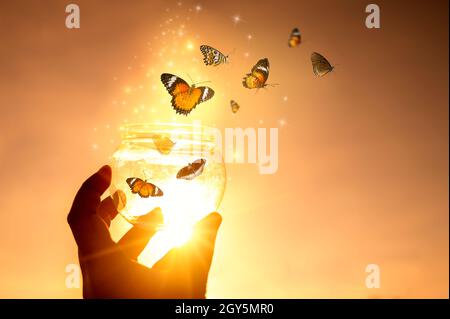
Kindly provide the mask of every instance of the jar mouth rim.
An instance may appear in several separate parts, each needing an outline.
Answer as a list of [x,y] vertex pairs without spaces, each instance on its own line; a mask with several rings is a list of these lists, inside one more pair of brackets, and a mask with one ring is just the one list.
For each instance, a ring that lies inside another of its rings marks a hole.
[[157,122],[153,122],[149,123],[132,123],[124,125],[120,128],[125,139],[131,138],[132,139],[153,137],[162,135],[193,136],[200,136],[204,140],[214,140],[215,134],[217,128],[200,124],[179,123]]
[[149,123],[130,123],[121,126],[122,130],[127,131],[133,131],[131,130],[140,131],[149,131],[153,129],[163,129],[165,128],[170,129],[179,128],[177,129],[185,128],[189,129],[196,128],[200,128],[204,130],[214,130],[218,128],[210,126],[199,124],[180,123],[166,122],[151,122]]

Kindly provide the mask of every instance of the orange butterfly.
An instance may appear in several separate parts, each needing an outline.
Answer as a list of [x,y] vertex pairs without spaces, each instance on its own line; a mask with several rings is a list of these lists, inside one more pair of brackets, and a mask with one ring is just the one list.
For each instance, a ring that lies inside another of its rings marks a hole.
[[246,74],[246,75],[243,79],[242,83],[244,87],[249,89],[260,88],[267,86],[266,82],[268,78],[269,74],[269,62],[267,58],[259,60],[253,67],[250,73]]
[[171,103],[177,114],[183,114],[187,116],[196,106],[198,104],[206,101],[210,99],[214,96],[214,92],[211,88],[203,86],[204,87],[196,87],[194,83],[191,87],[186,81],[173,74],[163,73],[161,76],[161,80],[167,90],[172,96]]
[[300,32],[298,28],[294,28],[291,33],[288,43],[289,47],[294,47],[300,44],[301,42],[301,36]]
[[154,197],[157,196],[161,196],[163,195],[163,191],[155,185],[153,184],[136,177],[131,177],[126,179],[126,181],[130,188],[133,194],[139,194],[140,197],[147,198],[150,196]]

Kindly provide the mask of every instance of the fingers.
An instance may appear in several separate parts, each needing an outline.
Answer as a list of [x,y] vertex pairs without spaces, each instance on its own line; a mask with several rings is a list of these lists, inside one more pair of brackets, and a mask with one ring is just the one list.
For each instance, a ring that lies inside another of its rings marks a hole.
[[191,298],[204,298],[206,293],[207,280],[212,260],[217,232],[220,226],[222,219],[218,213],[212,213],[195,225],[193,237],[186,245],[179,247],[173,249],[151,268],[169,271],[171,278],[175,278],[174,286],[185,286],[187,295]]
[[222,218],[220,214],[215,212],[210,214],[202,220],[196,224],[194,231],[194,240],[199,240],[205,244],[214,245],[218,230],[222,222]]
[[108,196],[100,203],[97,209],[97,214],[104,220],[108,227],[110,226],[111,222],[117,215],[119,213],[116,205],[114,202],[113,197],[109,196]]
[[[221,214],[216,213],[212,213],[196,224],[194,229],[193,236],[188,243],[181,247],[176,247],[171,250],[160,260],[152,268],[169,268],[175,265],[178,267],[187,267],[189,263],[194,262],[202,265],[202,268],[206,269],[206,275],[209,270],[213,255],[216,236],[222,220]],[[185,265],[178,265],[179,262],[183,263]]]
[[75,198],[68,216],[68,223],[71,225],[84,219],[91,215],[95,214],[100,203],[100,197],[106,190],[109,187],[111,179],[111,168],[105,164],[101,169],[86,180],[79,190]]
[[76,195],[67,219],[79,248],[82,254],[96,254],[101,251],[106,249],[110,249],[114,244],[111,238],[108,230],[104,222],[96,213],[100,203],[100,197],[109,186],[111,178],[111,168],[108,166],[103,166],[100,170],[85,181]]
[[149,213],[143,216],[139,220],[139,224],[134,226],[119,240],[118,244],[122,251],[133,260],[136,260],[151,238],[156,232],[158,228],[163,222],[163,216],[160,208],[157,207]]

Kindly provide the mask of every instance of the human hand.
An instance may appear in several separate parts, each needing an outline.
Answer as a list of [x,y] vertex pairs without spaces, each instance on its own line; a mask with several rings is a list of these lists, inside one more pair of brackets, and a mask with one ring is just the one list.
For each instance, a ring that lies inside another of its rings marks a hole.
[[221,216],[217,213],[212,213],[202,220],[195,226],[192,237],[185,245],[172,249],[159,261],[152,268],[148,268],[136,262],[137,258],[155,232],[158,225],[162,223],[163,217],[160,210],[156,209],[145,216],[148,225],[153,225],[146,228],[134,225],[117,243],[112,240],[109,230],[110,221],[118,214],[111,196],[101,201],[101,196],[109,187],[111,180],[111,167],[103,166],[100,170],[85,181],[78,192],[68,216],[68,221],[77,244],[80,264],[83,277],[83,297],[88,298],[205,298],[207,279],[212,259],[217,231],[221,223]]

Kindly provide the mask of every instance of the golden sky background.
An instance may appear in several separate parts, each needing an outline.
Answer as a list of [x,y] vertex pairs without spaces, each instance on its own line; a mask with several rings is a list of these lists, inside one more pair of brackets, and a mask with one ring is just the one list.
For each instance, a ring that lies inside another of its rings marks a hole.
[[[0,187],[0,298],[81,298],[81,289],[68,289],[65,285],[65,265],[77,262],[76,246],[65,219],[77,189],[85,178],[109,160],[120,140],[119,127],[125,123],[163,121],[189,122],[195,119],[222,129],[228,127],[279,127],[279,168],[275,175],[260,175],[254,164],[227,164],[227,174],[230,178],[220,209],[224,219],[218,236],[207,296],[221,298],[389,298],[448,297],[449,244],[448,169],[448,1],[376,1],[381,9],[381,29],[367,29],[364,24],[367,1],[186,1],[110,1],[76,1],[81,11],[81,28],[70,30],[65,27],[65,7],[70,1],[1,1],[0,6],[0,85],[1,107],[0,164],[2,168]],[[198,81],[211,80],[217,96],[198,107],[187,118],[176,116],[158,76],[165,71]],[[241,78],[262,57],[270,59],[271,71],[268,82],[280,84],[257,93],[242,88]],[[230,64],[210,69],[201,63],[199,44],[208,44],[230,53]],[[337,66],[334,72],[320,79],[313,76],[309,55],[316,50]],[[381,267],[381,289],[365,288],[365,266],[374,263]],[[286,42],[293,27],[299,27],[304,41],[298,48],[289,49]],[[228,100],[235,99],[242,109],[233,117]],[[126,225],[119,219],[112,229],[117,237]],[[237,14],[242,20],[237,24],[232,20]]]

